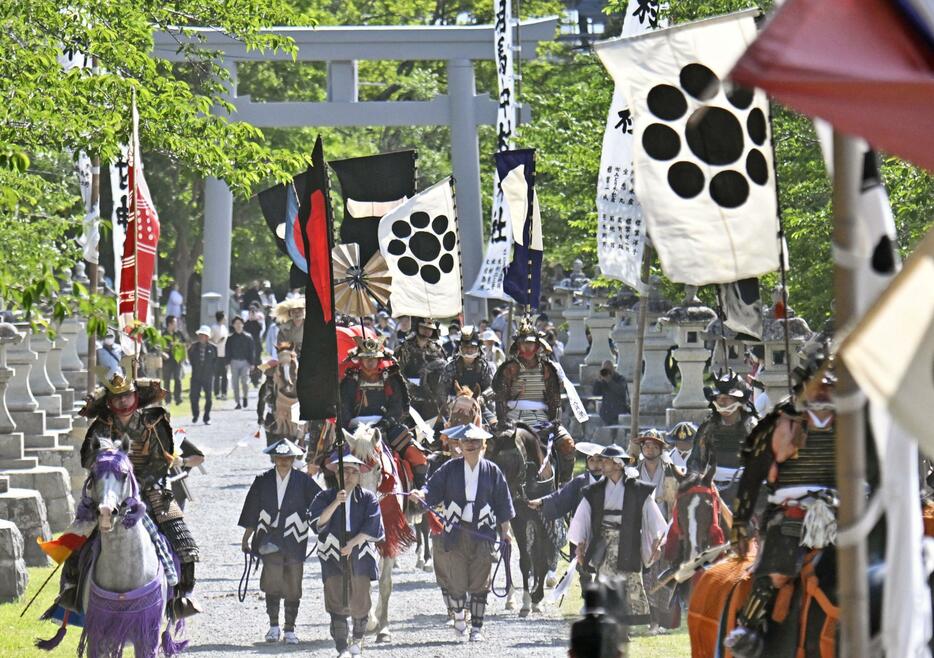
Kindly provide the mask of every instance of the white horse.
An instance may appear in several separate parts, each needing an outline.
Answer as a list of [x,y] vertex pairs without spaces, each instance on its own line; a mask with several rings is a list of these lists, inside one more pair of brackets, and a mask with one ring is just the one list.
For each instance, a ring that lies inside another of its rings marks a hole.
[[[98,452],[85,487],[85,492],[77,513],[77,523],[96,520],[99,537],[99,548],[92,569],[79,594],[85,611],[84,628],[78,648],[79,656],[86,650],[89,658],[109,658],[121,655],[125,644],[132,644],[137,658],[155,658],[160,649],[165,656],[177,656],[188,644],[174,642],[167,627],[160,641],[160,630],[164,620],[170,585],[147,527],[146,508],[139,498],[138,487],[129,458],[120,450],[105,448]],[[52,650],[64,638],[67,621],[53,639],[36,643],[41,649]]]
[[[376,642],[390,642],[392,637],[388,622],[388,604],[392,589],[392,572],[395,564],[397,551],[405,549],[414,539],[414,532],[403,514],[404,505],[403,488],[396,459],[390,448],[383,442],[378,428],[365,424],[360,424],[352,435],[345,431],[345,437],[353,455],[370,465],[370,470],[360,475],[360,486],[377,494],[383,516],[387,539],[379,545],[381,554],[378,603],[371,611],[367,631],[376,633]],[[391,491],[379,491],[384,481],[384,474],[389,474],[394,478]]]

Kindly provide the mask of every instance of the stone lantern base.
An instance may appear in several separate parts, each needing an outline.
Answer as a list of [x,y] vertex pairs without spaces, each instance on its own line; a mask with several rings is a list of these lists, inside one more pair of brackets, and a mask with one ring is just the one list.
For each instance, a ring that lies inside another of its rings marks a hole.
[[24,537],[14,523],[4,520],[0,520],[0,603],[8,603],[16,601],[22,597],[28,583],[28,574],[24,558]]
[[11,487],[18,489],[36,490],[41,496],[45,504],[47,521],[52,532],[59,532],[65,530],[74,519],[75,507],[71,492],[71,481],[67,471],[63,468],[59,468],[47,466],[37,466],[32,468],[0,471],[0,475],[8,479]]
[[47,542],[53,537],[49,527],[46,508],[40,493],[35,490],[11,488],[0,494],[0,519],[11,522],[18,528],[22,535],[24,545],[23,558],[27,566],[49,566],[49,560],[37,543],[37,538]]

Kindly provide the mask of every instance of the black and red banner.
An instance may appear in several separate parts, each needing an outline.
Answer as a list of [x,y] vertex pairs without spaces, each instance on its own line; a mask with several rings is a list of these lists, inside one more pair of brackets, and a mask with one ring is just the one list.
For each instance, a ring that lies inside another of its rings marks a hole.
[[303,330],[303,342],[299,362],[297,389],[300,408],[300,417],[304,420],[319,420],[336,417],[338,405],[338,370],[332,263],[333,231],[333,217],[329,199],[327,168],[324,158],[322,141],[319,135],[314,147],[311,165],[303,176],[296,177],[296,191],[298,199],[297,223],[301,240],[301,250],[306,258],[305,294],[306,312]]

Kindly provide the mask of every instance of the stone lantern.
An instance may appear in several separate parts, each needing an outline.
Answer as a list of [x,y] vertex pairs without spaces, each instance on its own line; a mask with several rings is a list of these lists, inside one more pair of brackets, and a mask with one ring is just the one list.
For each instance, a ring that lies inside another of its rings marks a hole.
[[608,306],[615,312],[616,322],[610,334],[617,351],[616,370],[625,377],[627,382],[632,382],[635,369],[635,361],[636,335],[638,328],[638,314],[635,309],[635,305],[638,301],[637,295],[628,287],[622,286],[616,296],[609,301]]
[[[745,343],[739,339],[736,332],[723,324],[721,319],[717,318],[708,324],[704,331],[704,336],[711,348],[711,371],[727,370],[731,369],[737,372],[742,372],[744,365]],[[724,345],[726,349],[726,355],[724,355]]]
[[[764,370],[760,371],[758,378],[764,386],[769,400],[769,410],[789,394],[788,373],[789,366],[792,372],[799,362],[798,351],[814,333],[803,318],[793,316],[787,319],[768,318],[765,322],[762,342],[765,353],[763,362]],[[787,324],[790,353],[786,352],[785,341],[785,328]]]
[[24,451],[24,437],[22,432],[17,432],[16,425],[7,407],[7,386],[15,371],[7,366],[7,347],[13,345],[19,345],[26,335],[18,331],[14,325],[7,323],[0,323],[0,469],[10,469],[31,468],[37,466],[37,460],[33,457],[26,457]]
[[710,354],[704,342],[705,329],[716,317],[716,312],[702,304],[695,294],[697,289],[689,285],[686,290],[687,295],[681,305],[671,309],[666,316],[660,319],[659,323],[668,328],[676,345],[675,357],[681,376],[681,387],[666,415],[666,424],[670,426],[681,421],[701,422],[706,416],[708,411],[708,402],[703,394],[704,374],[705,366]]

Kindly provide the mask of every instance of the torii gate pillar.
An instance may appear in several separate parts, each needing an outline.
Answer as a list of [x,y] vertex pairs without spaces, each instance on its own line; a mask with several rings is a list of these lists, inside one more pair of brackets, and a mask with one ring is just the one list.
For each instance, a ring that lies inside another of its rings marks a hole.
[[[483,256],[483,224],[481,196],[478,135],[476,129],[477,124],[473,100],[476,94],[473,64],[470,60],[459,59],[448,61],[448,92],[451,99],[451,150],[452,166],[455,179],[455,191],[460,231],[463,274],[465,288],[471,286],[480,270]],[[484,302],[471,296],[464,295],[464,314],[468,322],[474,323],[485,315],[482,309]]]

